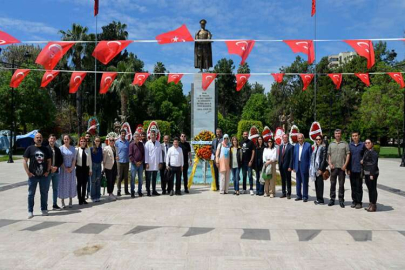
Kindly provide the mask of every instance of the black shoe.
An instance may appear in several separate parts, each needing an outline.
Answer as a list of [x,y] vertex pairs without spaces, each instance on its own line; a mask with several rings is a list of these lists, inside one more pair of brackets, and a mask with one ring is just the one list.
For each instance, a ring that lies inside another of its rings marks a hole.
[[284,194],[280,196],[280,198],[284,198],[288,197]]
[[299,201],[303,199],[301,198],[296,198],[295,201]]
[[328,204],[328,206],[332,206],[336,203],[335,202],[334,200],[330,200]]
[[84,204],[88,204],[87,201],[84,200],[82,203]]
[[291,199],[291,196],[289,195],[287,195],[287,199]]
[[176,190],[175,195],[182,195],[181,191],[177,191]]
[[309,200],[307,199],[303,199],[303,202],[307,202]]
[[362,204],[360,203],[361,204],[356,204],[355,209],[361,209],[362,208]]
[[185,189],[185,193],[189,194],[190,193],[188,189]]
[[121,195],[121,191],[117,191],[117,196],[120,197]]
[[131,198],[135,198],[135,193],[133,192],[131,192]]
[[125,195],[129,195],[131,194],[127,191],[125,191]]
[[153,191],[152,194],[152,195],[156,196],[160,196],[161,194],[160,195],[157,191]]
[[138,196],[141,197],[143,197],[143,194],[140,192],[138,192]]
[[60,210],[61,208],[57,205],[53,205],[53,210]]
[[166,190],[163,190],[162,193],[162,195],[166,195]]
[[319,205],[320,204],[319,201],[315,200],[314,203],[315,205]]
[[83,201],[82,203],[80,200],[79,205],[83,205]]
[[149,197],[151,197],[151,194],[148,190],[147,195]]
[[351,208],[355,208],[356,207],[356,203],[354,201],[353,203],[352,201]]
[[341,208],[345,208],[345,206],[344,202],[340,201],[342,202],[339,203]]
[[172,189],[170,192],[170,196],[173,196],[174,195],[174,191]]

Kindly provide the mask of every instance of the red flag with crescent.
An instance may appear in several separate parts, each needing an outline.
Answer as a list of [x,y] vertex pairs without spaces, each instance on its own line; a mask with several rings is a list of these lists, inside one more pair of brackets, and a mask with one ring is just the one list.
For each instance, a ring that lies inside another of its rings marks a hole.
[[271,74],[276,82],[279,83],[281,83],[283,81],[284,73],[271,73]]
[[312,4],[311,17],[313,17],[315,15],[316,11],[316,0],[312,0]]
[[43,66],[46,70],[53,70],[54,68],[60,60],[66,53],[75,43],[76,42],[48,42],[48,44],[46,45],[38,56],[35,63],[36,63]]
[[194,40],[187,27],[184,23],[182,26],[172,31],[167,32],[159,35],[155,38],[159,44],[177,43],[180,42],[190,42],[194,41]]
[[342,74],[338,73],[330,73],[332,74],[328,74],[328,75],[336,86],[336,89],[340,89],[342,81]]
[[214,81],[217,75],[216,73],[203,73],[202,76],[202,88],[204,91],[208,89],[209,85]]
[[168,77],[168,83],[173,82],[176,84],[178,84],[178,83],[181,79],[183,76],[183,74],[179,74],[175,73],[177,74],[169,74]]
[[10,87],[15,88],[17,88],[26,76],[29,74],[30,70],[31,69],[17,69],[14,73],[11,79],[10,83]]
[[367,73],[355,73],[355,75],[359,78],[360,78],[361,81],[368,86],[370,86],[370,81],[369,74]]
[[405,83],[404,82],[402,73],[398,72],[388,72],[387,74],[399,84],[401,88],[404,88],[405,87]]
[[314,74],[300,74],[301,77],[303,82],[303,91],[307,89],[307,88],[310,84],[314,76]]
[[255,42],[254,40],[240,40],[236,41],[225,41],[226,44],[228,48],[228,52],[231,54],[235,54],[240,56],[242,58],[240,64],[241,65],[243,65],[248,57],[254,46]]
[[133,83],[131,84],[135,85],[142,86],[145,82],[148,77],[149,77],[149,73],[136,73],[134,77]]
[[107,93],[110,87],[115,79],[117,75],[117,72],[104,72],[102,76],[100,85],[100,89],[99,93],[102,94],[103,94]]
[[59,71],[46,71],[43,76],[41,84],[41,87],[44,88],[59,74]]
[[92,54],[93,58],[94,57],[98,60],[105,65],[107,64],[133,41],[129,40],[117,40],[115,41],[102,41],[97,45]]
[[77,92],[79,88],[87,73],[85,72],[73,72],[71,76],[71,77],[69,85],[69,93],[72,94]]
[[366,58],[367,60],[367,68],[370,69],[375,63],[375,55],[372,41],[370,40],[342,40],[351,46],[359,55]]
[[308,57],[308,63],[311,64],[314,62],[315,58],[315,54],[314,50],[313,41],[311,40],[283,40],[292,50],[295,54],[296,53],[300,52],[306,54]]
[[20,41],[12,36],[6,33],[7,32],[0,31],[0,45],[5,45],[9,44],[20,43]]
[[250,74],[236,74],[237,84],[236,90],[239,91],[240,91],[247,82],[250,76]]

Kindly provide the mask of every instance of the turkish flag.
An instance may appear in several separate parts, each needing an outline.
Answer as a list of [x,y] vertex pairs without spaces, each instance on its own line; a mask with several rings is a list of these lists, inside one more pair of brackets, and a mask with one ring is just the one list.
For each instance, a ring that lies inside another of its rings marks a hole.
[[301,77],[303,82],[303,91],[307,89],[307,88],[310,84],[314,76],[314,74],[300,74]]
[[403,87],[404,89],[405,85],[403,78],[402,73],[398,72],[388,72],[387,74],[399,84],[402,89]]
[[367,68],[370,69],[375,63],[375,56],[372,41],[368,40],[344,40],[344,42],[345,42],[351,46],[359,55],[366,58],[367,60]]
[[117,75],[117,72],[104,72],[102,76],[100,85],[100,89],[99,93],[102,94],[103,94],[107,93],[110,87],[115,79]]
[[336,89],[340,89],[342,81],[342,74],[338,73],[331,73],[333,74],[328,74],[328,75],[336,86]]
[[313,17],[315,15],[316,11],[316,0],[312,0],[312,6],[311,17]]
[[145,83],[146,79],[149,77],[149,73],[136,73],[134,77],[134,79],[132,85],[136,85],[141,86]]
[[59,74],[59,71],[46,71],[43,76],[41,84],[41,87],[44,88]]
[[240,91],[247,82],[250,76],[250,74],[236,74],[237,84],[236,90],[239,91]]
[[277,83],[281,83],[283,81],[284,73],[273,73],[270,75],[272,75],[274,79]]
[[126,40],[119,40],[117,41],[102,41],[97,45],[92,54],[92,56],[96,58],[98,60],[105,65],[107,64],[125,48],[131,43],[134,41]]
[[29,74],[30,70],[31,69],[17,69],[14,73],[11,79],[10,86],[10,87],[15,88],[17,88],[26,76]]
[[217,75],[216,73],[203,73],[202,76],[202,89],[205,91],[215,79]]
[[54,68],[60,60],[66,53],[75,43],[76,42],[48,42],[48,44],[46,45],[38,56],[35,63],[42,65],[46,70],[53,70]]
[[370,81],[369,74],[367,73],[355,73],[356,76],[361,79],[362,82],[364,83],[368,86],[370,86]]
[[169,74],[168,79],[168,83],[173,82],[176,84],[178,84],[178,83],[181,79],[183,76],[183,74]]
[[0,45],[4,45],[16,43],[20,43],[20,41],[12,36],[6,33],[7,32],[0,31]]
[[73,72],[71,76],[70,82],[69,85],[69,93],[71,93],[72,94],[77,92],[79,88],[87,73],[85,72]]
[[158,44],[176,43],[179,42],[190,42],[194,41],[194,40],[190,33],[185,24],[183,24],[183,25],[175,30],[164,33],[159,35],[155,38],[158,42]]
[[254,40],[240,40],[238,41],[225,41],[226,44],[228,48],[228,52],[231,54],[235,54],[239,55],[242,59],[240,63],[242,66],[249,55],[254,46],[255,42]]
[[99,0],[94,0],[94,16],[97,16],[99,11]]
[[313,41],[311,40],[283,40],[286,44],[290,46],[294,53],[302,52],[301,53],[307,54],[308,58],[308,63],[311,64],[314,62],[315,58],[315,54],[314,50]]

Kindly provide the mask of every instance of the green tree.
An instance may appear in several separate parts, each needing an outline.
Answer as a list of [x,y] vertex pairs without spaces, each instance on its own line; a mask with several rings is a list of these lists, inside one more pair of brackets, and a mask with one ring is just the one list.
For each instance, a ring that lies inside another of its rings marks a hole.
[[250,97],[250,98],[243,109],[242,118],[244,120],[249,120],[253,119],[259,121],[260,121],[264,124],[266,124],[267,120],[268,108],[268,100],[265,94],[255,94]]

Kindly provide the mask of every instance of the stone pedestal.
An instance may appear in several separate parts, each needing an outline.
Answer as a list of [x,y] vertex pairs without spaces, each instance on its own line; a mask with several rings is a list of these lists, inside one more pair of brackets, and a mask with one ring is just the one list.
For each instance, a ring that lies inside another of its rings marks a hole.
[[191,88],[191,139],[203,130],[207,130],[211,131],[215,133],[215,129],[217,125],[217,105],[218,101],[215,84],[214,80],[207,89],[208,90],[203,91],[202,86],[202,74],[194,74],[194,82]]

